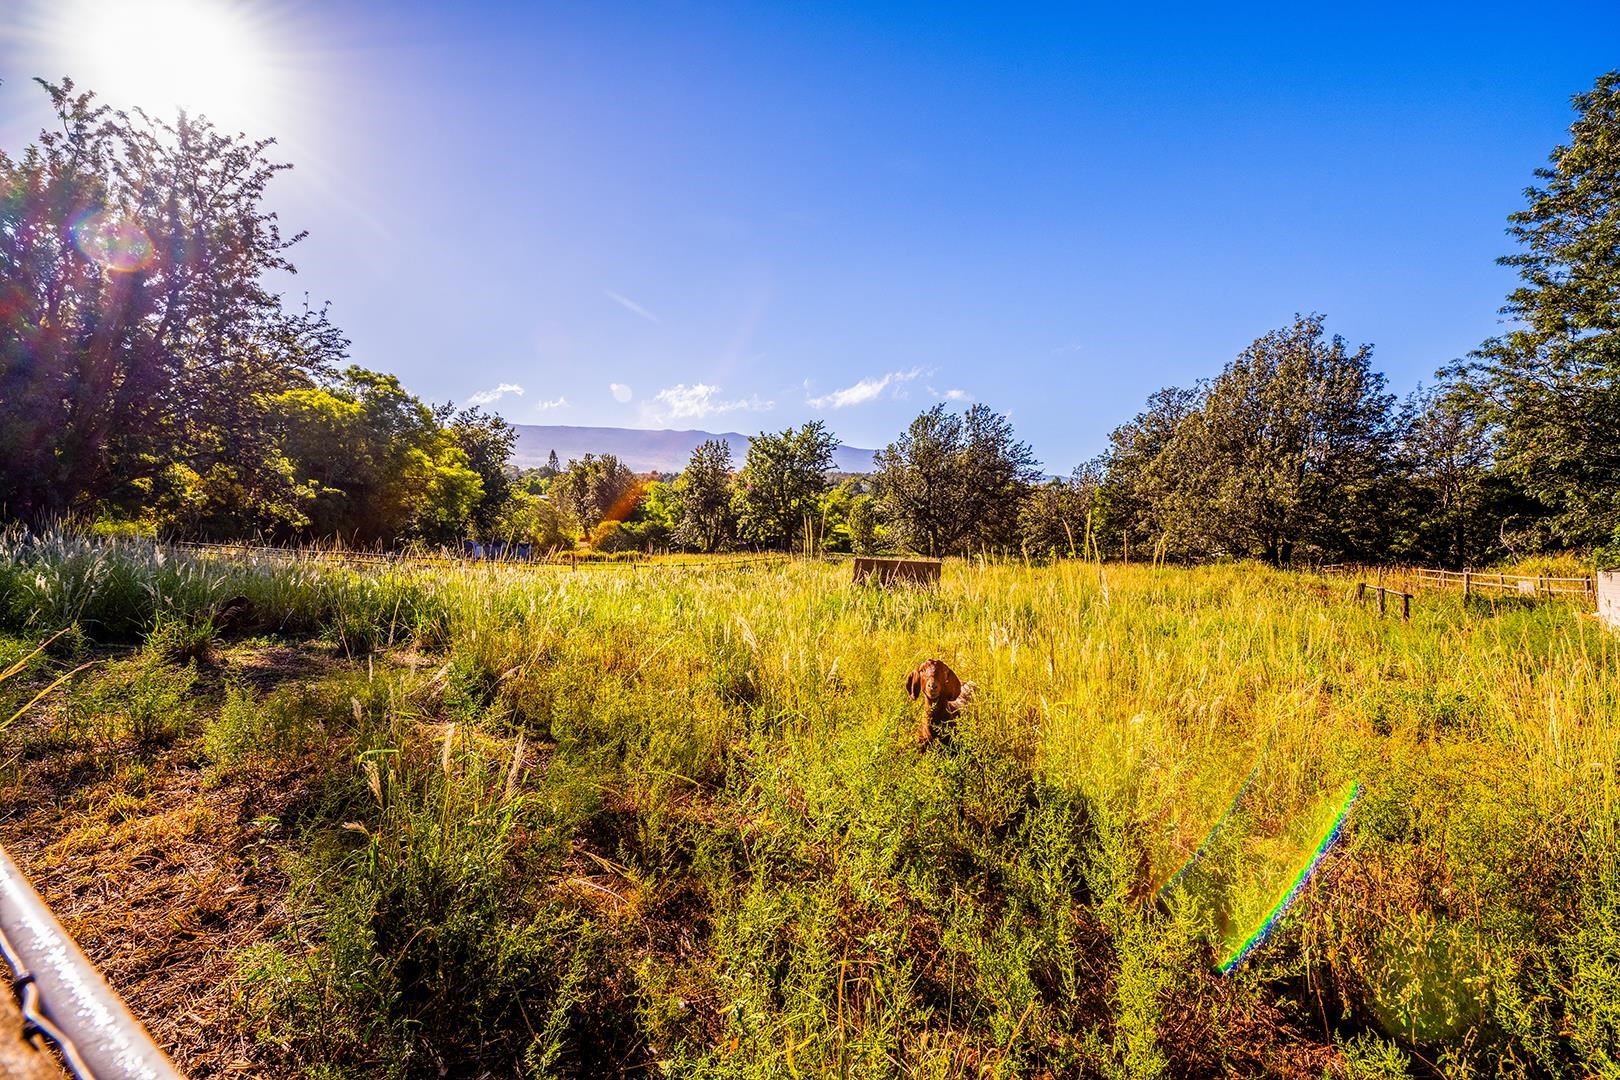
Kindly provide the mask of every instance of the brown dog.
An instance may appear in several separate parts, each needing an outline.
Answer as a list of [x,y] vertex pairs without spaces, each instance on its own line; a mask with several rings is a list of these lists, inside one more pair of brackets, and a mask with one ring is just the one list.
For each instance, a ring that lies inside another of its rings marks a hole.
[[920,746],[926,747],[938,737],[942,741],[949,743],[949,722],[967,702],[964,684],[944,661],[933,659],[920,664],[906,677],[906,691],[913,701],[921,697],[927,707],[917,727],[917,740]]

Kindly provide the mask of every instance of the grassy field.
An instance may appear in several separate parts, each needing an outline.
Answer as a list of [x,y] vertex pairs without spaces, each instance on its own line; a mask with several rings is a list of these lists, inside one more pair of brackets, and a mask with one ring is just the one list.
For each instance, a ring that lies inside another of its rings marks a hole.
[[[1259,568],[948,564],[937,590],[853,587],[846,564],[614,565],[578,569],[376,569],[232,562],[141,545],[54,538],[0,549],[0,668],[67,629],[0,687],[0,722],[70,671],[74,673],[0,731],[0,837],[92,955],[190,1075],[429,1076],[651,1075],[725,1077],[1620,1075],[1620,639],[1568,604],[1421,594],[1409,625],[1354,603],[1354,582]],[[949,745],[918,750],[904,674],[928,657],[942,657],[978,688]],[[1220,971],[1310,867],[1315,868],[1272,934],[1227,975]],[[1354,791],[1338,840],[1312,859]]]

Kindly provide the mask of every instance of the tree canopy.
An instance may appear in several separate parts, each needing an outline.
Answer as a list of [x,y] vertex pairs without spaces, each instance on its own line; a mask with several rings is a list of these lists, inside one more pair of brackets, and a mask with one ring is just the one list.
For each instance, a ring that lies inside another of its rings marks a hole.
[[817,516],[820,498],[828,488],[827,476],[838,442],[821,421],[810,421],[796,429],[790,428],[775,434],[761,432],[751,440],[744,467],[739,475],[736,499],[738,528],[743,538],[766,548],[787,549],[803,536],[808,520]]
[[914,418],[905,434],[876,455],[878,487],[886,513],[914,549],[929,555],[957,554],[972,549],[1017,547],[1021,505],[1029,486],[1039,477],[1038,464],[1028,444],[1018,441],[1006,417],[978,402],[961,414],[949,412],[943,402]]
[[244,452],[242,440],[264,429],[266,403],[277,394],[307,385],[342,358],[347,344],[320,309],[287,308],[265,282],[269,274],[294,270],[286,254],[301,235],[286,236],[262,203],[268,183],[285,167],[266,156],[273,142],[223,134],[200,118],[155,119],[141,112],[113,112],[67,81],[42,84],[61,123],[16,158],[0,153],[0,502],[11,516],[37,521],[105,504],[136,505],[150,498],[176,465],[196,476],[224,471],[245,491],[260,486],[265,456]]
[[1509,232],[1521,249],[1497,261],[1518,271],[1519,283],[1501,309],[1511,328],[1488,341],[1449,373],[1471,392],[1471,405],[1494,431],[1497,467],[1543,507],[1547,542],[1587,545],[1614,535],[1620,527],[1620,70],[1601,75],[1591,90],[1572,99],[1577,114],[1568,144],[1556,146],[1526,194],[1527,206],[1511,215]]

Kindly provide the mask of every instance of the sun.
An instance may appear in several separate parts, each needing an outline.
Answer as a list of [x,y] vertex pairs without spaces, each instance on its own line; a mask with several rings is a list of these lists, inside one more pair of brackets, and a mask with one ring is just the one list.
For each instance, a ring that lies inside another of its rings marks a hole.
[[266,4],[247,5],[239,0],[59,0],[44,7],[37,33],[48,46],[59,69],[115,107],[137,107],[163,117],[180,108],[227,126],[263,129],[277,97],[274,30],[265,16]]

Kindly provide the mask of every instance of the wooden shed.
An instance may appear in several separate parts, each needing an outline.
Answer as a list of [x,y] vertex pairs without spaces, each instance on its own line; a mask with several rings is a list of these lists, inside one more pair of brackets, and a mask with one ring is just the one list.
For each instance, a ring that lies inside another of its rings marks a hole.
[[858,557],[854,561],[854,573],[853,580],[857,583],[875,582],[884,585],[900,582],[928,584],[937,583],[940,579],[942,562],[936,559],[903,558]]

